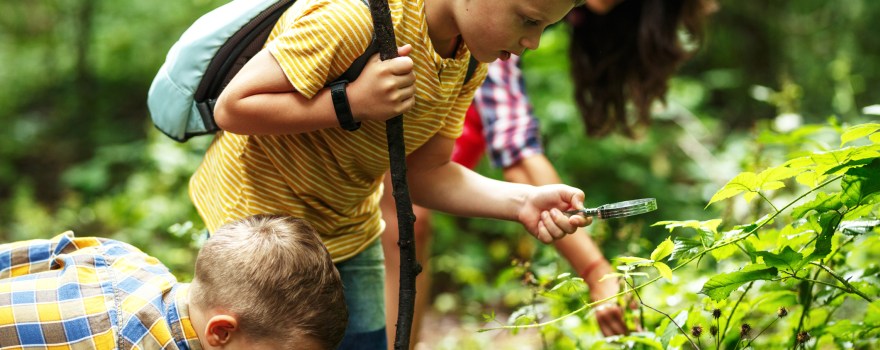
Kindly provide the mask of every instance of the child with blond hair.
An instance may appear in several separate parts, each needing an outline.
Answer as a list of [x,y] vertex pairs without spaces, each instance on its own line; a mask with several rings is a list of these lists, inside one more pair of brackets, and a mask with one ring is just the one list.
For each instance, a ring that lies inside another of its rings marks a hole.
[[220,227],[206,242],[196,258],[194,282],[181,284],[158,260],[123,242],[98,237],[76,237],[69,231],[52,238],[17,242],[0,245],[0,348],[79,349],[335,349],[342,339],[347,318],[340,276],[312,227],[303,220],[282,216],[257,215],[245,218]]

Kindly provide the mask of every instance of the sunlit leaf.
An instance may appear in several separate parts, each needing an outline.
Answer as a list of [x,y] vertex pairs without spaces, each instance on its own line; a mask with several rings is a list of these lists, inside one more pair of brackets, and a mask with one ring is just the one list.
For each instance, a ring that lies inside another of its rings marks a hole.
[[675,221],[659,221],[651,226],[663,226],[669,230],[670,232],[676,228],[692,228],[699,231],[708,231],[716,234],[718,226],[722,223],[722,219],[711,219],[713,220],[699,221],[695,220]]
[[700,248],[703,248],[703,245],[701,241],[691,238],[680,237],[675,240],[675,245],[672,253],[669,258],[673,260],[678,259],[682,259],[690,257],[699,252]]
[[659,244],[650,255],[650,259],[654,261],[662,261],[673,252],[675,246],[669,237]]
[[853,126],[847,129],[841,136],[841,142],[840,146],[843,147],[845,144],[872,134],[880,130],[880,124],[876,123],[867,123]]
[[619,257],[615,257],[614,260],[616,260],[622,263],[632,265],[649,265],[654,262],[651,260],[639,257],[623,256]]
[[773,267],[767,267],[763,265],[750,265],[753,269],[724,274],[717,275],[709,279],[703,286],[700,293],[709,296],[712,300],[717,301],[725,299],[737,288],[746,283],[759,280],[769,280],[777,276],[778,270]]
[[670,267],[664,263],[660,262],[654,262],[653,265],[658,271],[659,274],[667,280],[671,282],[672,280],[672,271]]
[[880,226],[880,220],[854,220],[850,221],[842,221],[839,225],[839,230],[845,234],[850,235],[859,235],[864,234],[870,232],[876,228]]
[[614,278],[623,277],[624,275],[625,274],[617,273],[610,273],[603,275],[599,280],[599,282],[601,282],[605,280],[610,278]]
[[798,169],[785,166],[779,166],[766,169],[758,174],[759,181],[759,185],[763,188],[765,184],[788,179],[795,176],[802,171]]
[[745,191],[752,191],[756,189],[758,184],[758,178],[757,174],[750,172],[744,172],[739,174],[732,179],[716,193],[712,197],[707,205],[707,206],[718,201],[726,199],[737,195]]
[[713,250],[712,249],[711,254],[715,259],[719,261],[724,260],[730,257],[739,250],[738,249],[735,244],[729,244]]
[[822,181],[827,178],[827,175],[821,175],[813,171],[804,171],[796,176],[796,181],[801,184],[810,187],[814,187],[818,185]]
[[818,166],[816,171],[821,174],[838,174],[851,168],[861,166],[868,163],[875,158],[880,158],[880,145],[868,145],[870,146],[850,147],[830,152],[822,152],[814,153],[812,157],[816,162]]
[[799,219],[804,217],[808,213],[815,210],[817,213],[822,213],[833,210],[839,210],[843,205],[839,194],[830,195],[823,192],[818,192],[815,198],[811,201],[803,204],[793,209],[791,214],[793,219]]

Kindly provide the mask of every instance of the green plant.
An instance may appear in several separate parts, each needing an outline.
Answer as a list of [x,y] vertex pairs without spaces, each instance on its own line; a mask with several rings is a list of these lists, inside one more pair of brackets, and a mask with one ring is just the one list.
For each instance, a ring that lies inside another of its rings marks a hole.
[[[742,172],[717,191],[707,206],[741,196],[747,204],[742,225],[725,225],[723,219],[656,222],[675,234],[658,245],[648,258],[629,256],[616,258],[618,272],[605,277],[618,277],[622,282],[622,292],[615,297],[636,304],[636,311],[630,311],[633,327],[645,330],[627,336],[606,338],[606,345],[633,348],[705,348],[728,349],[763,348],[815,348],[822,344],[834,344],[840,347],[868,348],[880,344],[880,269],[875,262],[880,241],[880,137],[880,123],[868,123],[844,128],[833,123],[830,127],[807,126],[788,134],[762,133],[760,142],[797,148],[786,155],[787,162],[756,172]],[[562,321],[612,299],[586,302],[577,297],[578,279],[562,275],[538,292],[549,300],[558,298],[560,289],[572,291],[570,298],[581,301],[580,306],[543,323],[537,313],[520,312],[508,325],[487,329],[553,328],[558,333]],[[691,296],[691,305],[675,312],[664,312],[657,297],[645,298],[645,289],[660,281],[685,282],[690,279],[700,280],[702,300]],[[804,150],[804,140],[818,140],[827,133],[839,135],[840,145],[833,150],[816,141],[813,150]],[[709,325],[709,335],[703,333],[703,324]]]

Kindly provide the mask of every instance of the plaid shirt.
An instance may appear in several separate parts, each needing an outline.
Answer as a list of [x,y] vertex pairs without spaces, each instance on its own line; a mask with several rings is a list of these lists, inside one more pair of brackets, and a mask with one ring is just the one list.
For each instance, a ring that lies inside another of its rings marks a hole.
[[492,165],[496,167],[508,167],[527,157],[543,153],[538,126],[538,122],[533,113],[533,109],[527,98],[519,64],[520,60],[518,56],[512,55],[508,61],[498,60],[489,65],[487,78],[475,94],[475,102],[483,123],[483,132]]
[[164,265],[130,245],[117,241],[100,238],[77,238],[69,231],[48,240],[31,240],[0,245],[0,349],[202,349],[189,319],[188,308],[188,284],[180,284]]

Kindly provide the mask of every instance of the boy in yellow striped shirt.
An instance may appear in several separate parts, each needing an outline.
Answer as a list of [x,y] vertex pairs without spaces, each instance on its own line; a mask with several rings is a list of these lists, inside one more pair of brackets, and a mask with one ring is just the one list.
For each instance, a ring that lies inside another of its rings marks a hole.
[[343,87],[351,113],[335,107],[327,84],[341,75],[372,41],[372,25],[369,10],[361,0],[300,0],[287,10],[274,27],[264,49],[248,62],[224,90],[215,109],[215,120],[221,128],[190,184],[190,195],[210,231],[231,220],[257,213],[282,213],[302,217],[315,226],[341,272],[351,319],[341,348],[385,348],[382,251],[378,239],[384,228],[379,209],[383,175],[389,167],[384,120],[403,113],[410,189],[414,203],[453,214],[519,221],[533,235],[547,244],[591,223],[589,218],[562,215],[562,210],[583,207],[584,192],[566,185],[532,186],[491,180],[449,161],[454,139],[461,134],[464,114],[486,74],[486,64],[480,64],[471,80],[464,82],[470,57],[485,63],[537,48],[542,31],[578,4],[579,0],[388,0],[401,57],[381,62],[374,56],[356,80]]

